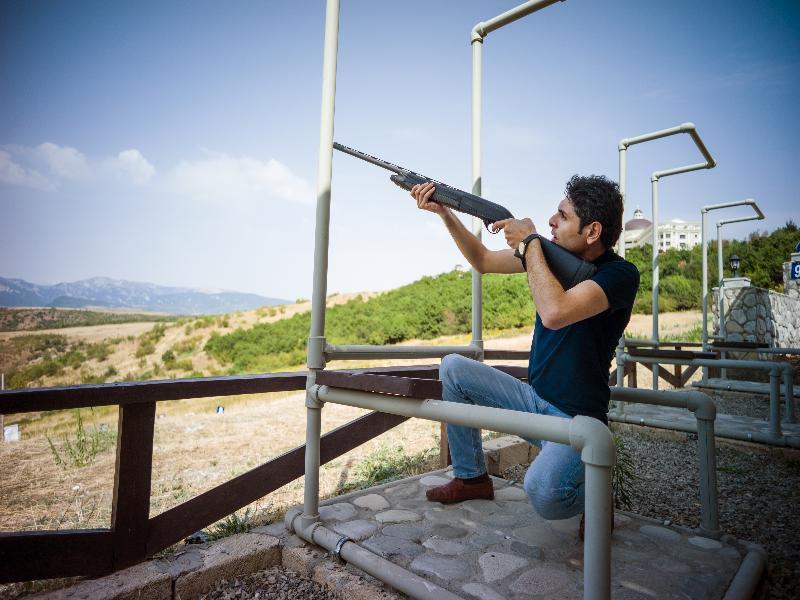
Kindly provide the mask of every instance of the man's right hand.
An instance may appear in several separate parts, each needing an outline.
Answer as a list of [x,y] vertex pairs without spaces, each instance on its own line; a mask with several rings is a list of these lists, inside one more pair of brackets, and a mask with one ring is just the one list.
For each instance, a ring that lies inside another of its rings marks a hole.
[[432,212],[441,216],[447,211],[447,207],[431,200],[432,197],[435,191],[435,186],[431,181],[423,184],[417,184],[411,188],[410,193],[417,203],[418,208]]

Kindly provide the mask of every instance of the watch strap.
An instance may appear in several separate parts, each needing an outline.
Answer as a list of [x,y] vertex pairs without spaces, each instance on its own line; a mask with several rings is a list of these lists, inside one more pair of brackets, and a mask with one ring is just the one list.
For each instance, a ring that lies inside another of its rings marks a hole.
[[526,262],[525,257],[525,252],[529,243],[533,240],[540,237],[539,233],[534,233],[529,235],[523,239],[520,245],[524,244],[523,252],[521,254],[519,251],[519,246],[514,250],[514,255],[521,260],[522,264],[524,270],[527,270]]

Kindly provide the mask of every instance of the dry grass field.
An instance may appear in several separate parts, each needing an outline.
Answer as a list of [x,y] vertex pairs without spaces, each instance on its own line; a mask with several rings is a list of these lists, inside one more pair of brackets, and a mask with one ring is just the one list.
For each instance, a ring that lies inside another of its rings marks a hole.
[[[150,515],[155,515],[305,442],[305,410],[302,393],[280,393],[227,398],[211,398],[158,403],[155,435]],[[6,424],[20,423],[21,441],[0,444],[0,508],[0,531],[109,527],[113,484],[117,408],[82,409],[83,431],[100,442],[92,461],[82,467],[69,464],[65,438],[74,445],[77,436],[76,411],[6,416]],[[322,467],[320,489],[328,497],[354,476],[353,471],[364,458],[383,448],[401,448],[405,456],[419,455],[438,446],[439,424],[413,419]],[[290,506],[302,502],[302,478],[287,485],[251,506],[256,522],[265,522]],[[158,356],[177,343],[198,335],[205,339],[222,324],[215,322],[211,327],[187,330],[188,326],[169,325],[154,354]],[[696,312],[660,315],[661,331],[672,336],[697,327],[701,316]],[[323,432],[352,420],[367,411],[336,405],[326,405],[323,411]],[[529,349],[530,331],[514,330],[486,340],[486,348]],[[99,341],[119,336],[144,324],[138,323],[114,326],[99,326],[103,331],[75,331],[61,334]],[[229,316],[228,328],[240,327],[259,320],[280,318],[302,309],[297,307],[270,314],[247,313]],[[627,331],[645,338],[651,322],[649,316],[635,315]],[[106,360],[122,374],[126,373],[126,359],[139,366],[118,347]],[[329,369],[388,365],[390,361],[332,362]],[[468,336],[455,336],[408,343],[455,344],[468,342]],[[212,363],[199,349],[192,358],[194,369],[205,371]],[[649,386],[648,373],[640,367],[639,386]],[[401,360],[390,364],[430,363],[430,360]],[[56,454],[68,464],[57,465]],[[217,406],[224,406],[224,413],[217,414]]]

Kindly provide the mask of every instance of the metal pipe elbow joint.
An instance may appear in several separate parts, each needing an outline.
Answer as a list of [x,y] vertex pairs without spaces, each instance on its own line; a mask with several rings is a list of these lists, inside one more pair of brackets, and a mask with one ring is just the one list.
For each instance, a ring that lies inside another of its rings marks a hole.
[[470,43],[478,42],[482,43],[485,36],[483,32],[484,31],[485,23],[483,22],[479,22],[472,28],[471,32]]
[[716,406],[711,397],[703,392],[695,391],[690,391],[685,393],[687,394],[687,406],[694,414],[697,419],[707,421],[715,421],[716,415]]
[[696,125],[692,122],[684,122],[686,123],[682,123],[679,127],[681,132],[685,132],[687,133],[692,132],[696,132]]
[[581,451],[581,458],[585,464],[604,467],[612,467],[616,462],[616,450],[610,430],[599,420],[585,416],[579,415],[572,418],[570,422],[569,433],[570,445],[574,448]]

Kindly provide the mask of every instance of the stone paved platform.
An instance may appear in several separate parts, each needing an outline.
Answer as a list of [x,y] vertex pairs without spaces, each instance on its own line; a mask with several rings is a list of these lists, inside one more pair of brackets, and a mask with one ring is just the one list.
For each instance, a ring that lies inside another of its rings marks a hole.
[[[691,412],[685,409],[678,408],[626,403],[624,409],[625,421],[622,420],[616,410],[612,410],[609,414],[610,421],[626,422],[636,424],[638,419],[643,419],[647,421],[649,426],[686,431],[694,431],[696,426],[696,418]],[[718,413],[715,422],[715,434],[720,437],[720,432],[725,430],[739,433],[744,439],[748,439],[748,434],[758,434],[762,436],[769,436],[771,432],[769,420],[759,418]],[[789,445],[795,447],[800,444],[800,423],[791,424],[782,419],[781,428],[785,440],[780,440],[780,445]]]
[[[320,514],[325,525],[389,560],[432,581],[465,598],[492,600],[515,598],[579,598],[583,596],[583,545],[578,536],[579,517],[561,521],[545,521],[534,512],[521,487],[494,477],[496,496],[494,501],[476,500],[450,505],[428,502],[424,490],[447,482],[452,473],[446,469],[346,495],[321,503]],[[637,515],[617,513],[612,541],[612,597],[621,598],[721,598],[738,569],[746,550],[739,542],[724,535],[721,542],[682,528],[667,527]],[[269,527],[278,535],[279,523]]]

